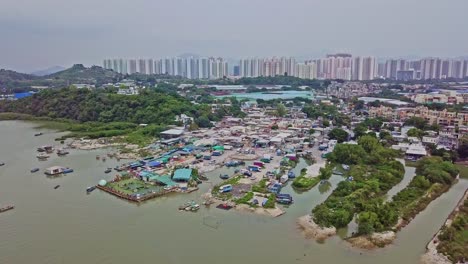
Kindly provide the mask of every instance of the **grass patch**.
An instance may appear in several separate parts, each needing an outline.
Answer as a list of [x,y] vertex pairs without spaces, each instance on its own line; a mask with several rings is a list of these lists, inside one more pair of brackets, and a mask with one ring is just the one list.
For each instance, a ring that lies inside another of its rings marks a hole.
[[276,199],[276,195],[274,194],[270,194],[267,201],[263,207],[266,208],[275,208]]
[[460,164],[455,164],[455,165],[458,169],[460,174],[460,178],[468,179],[468,166]]
[[151,191],[157,192],[161,192],[163,189],[163,187],[150,184],[136,179],[130,178],[131,179],[126,179],[116,182],[110,182],[107,186],[117,191],[127,195],[138,194],[143,195],[153,192]]
[[262,193],[266,193],[268,192],[267,187],[266,185],[267,181],[266,179],[262,179],[259,183],[253,186],[252,187],[252,191],[255,192]]
[[298,176],[300,177],[295,178],[292,184],[293,188],[300,190],[309,190],[314,187],[314,186],[320,182],[320,178],[318,177],[313,177],[313,178],[302,176]]
[[236,204],[245,204],[250,205],[250,201],[253,199],[254,195],[254,193],[253,192],[249,192],[247,193],[246,193],[243,197],[236,200],[235,201]]

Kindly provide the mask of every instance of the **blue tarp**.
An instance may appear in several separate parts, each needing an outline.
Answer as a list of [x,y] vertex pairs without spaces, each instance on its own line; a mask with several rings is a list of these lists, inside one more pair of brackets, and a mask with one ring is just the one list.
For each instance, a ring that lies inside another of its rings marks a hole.
[[157,161],[150,161],[146,164],[151,167],[157,167],[161,165],[161,162]]

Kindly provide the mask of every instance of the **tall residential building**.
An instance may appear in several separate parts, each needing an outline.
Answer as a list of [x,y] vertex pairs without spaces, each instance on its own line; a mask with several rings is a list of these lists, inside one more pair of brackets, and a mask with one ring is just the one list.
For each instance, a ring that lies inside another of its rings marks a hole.
[[147,69],[148,69],[147,74],[154,74],[154,64],[153,59],[148,59],[147,62],[148,62]]
[[137,72],[137,61],[135,59],[131,59],[130,61],[129,59],[129,74],[133,74]]
[[147,74],[146,67],[146,60],[144,59],[139,59],[138,62],[138,73],[145,74]]
[[119,73],[123,74],[127,74],[128,73],[127,70],[127,61],[123,59],[119,59]]

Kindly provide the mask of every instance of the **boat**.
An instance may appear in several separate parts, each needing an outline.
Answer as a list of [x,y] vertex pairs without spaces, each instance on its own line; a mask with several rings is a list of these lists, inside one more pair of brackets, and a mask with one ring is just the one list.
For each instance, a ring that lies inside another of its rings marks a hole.
[[289,179],[290,178],[295,178],[296,177],[295,173],[291,170],[290,170],[287,175]]
[[91,187],[86,188],[86,191],[88,194],[95,190],[97,188],[95,186],[91,186]]
[[31,173],[35,173],[35,172],[39,171],[39,168],[33,168],[32,170],[31,168]]
[[282,175],[280,178],[280,182],[283,184],[286,183],[289,179],[288,175],[284,174],[286,175]]
[[223,176],[221,173],[219,177],[224,180],[229,179],[229,175],[225,174]]
[[111,172],[113,170],[110,168],[108,168],[104,171],[106,174]]
[[57,155],[61,156],[65,156],[65,155],[69,154],[69,152],[65,150],[61,149],[57,150]]
[[42,147],[38,147],[37,150],[39,152],[45,152],[45,149]]
[[100,158],[100,156],[98,154],[96,157],[96,160],[99,160]]
[[68,173],[72,173],[74,170],[70,168],[63,168],[62,173],[67,174]]
[[34,134],[34,136],[40,136],[44,134],[41,132],[39,133]]
[[4,162],[0,162],[0,166],[4,166],[6,164]]
[[104,162],[107,160],[105,159],[107,158],[103,157],[100,159]]
[[50,156],[45,153],[39,153],[36,157],[41,160],[44,160],[50,157]]
[[56,189],[57,189],[61,186],[59,185],[57,185],[53,188]]
[[1,208],[0,209],[0,213],[5,212],[11,210],[15,208],[15,206],[11,205]]

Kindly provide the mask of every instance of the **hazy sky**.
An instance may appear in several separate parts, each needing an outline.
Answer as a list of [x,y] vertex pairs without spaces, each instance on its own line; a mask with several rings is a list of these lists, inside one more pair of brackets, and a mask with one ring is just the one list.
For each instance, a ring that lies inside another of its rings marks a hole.
[[393,56],[468,56],[468,0],[169,0],[165,1],[157,0],[0,0],[0,68],[30,71],[56,65],[69,66],[74,63],[100,64],[103,58],[152,58],[174,56],[187,52],[191,53],[236,58],[250,56],[263,56],[282,55],[319,57],[328,52],[349,52],[356,55]]

